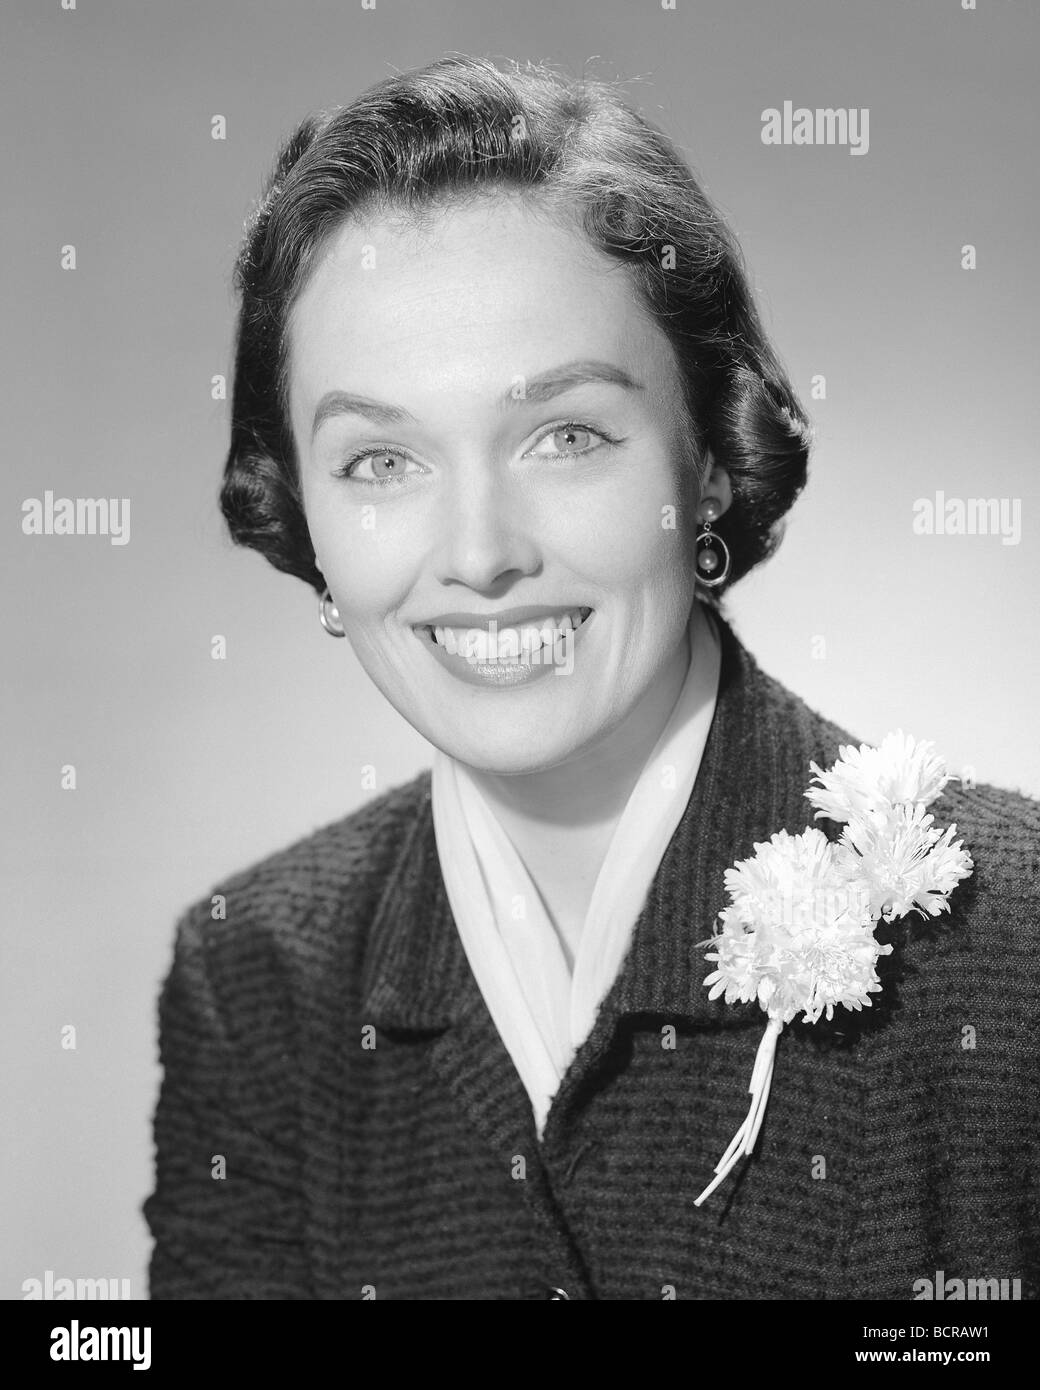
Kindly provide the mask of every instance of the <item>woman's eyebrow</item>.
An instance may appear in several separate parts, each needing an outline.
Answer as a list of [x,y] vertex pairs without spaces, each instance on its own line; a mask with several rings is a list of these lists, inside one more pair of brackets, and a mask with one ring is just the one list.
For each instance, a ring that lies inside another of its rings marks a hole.
[[354,414],[366,417],[380,424],[395,424],[405,422],[416,423],[415,418],[402,407],[341,390],[333,390],[324,394],[317,404],[312,424],[311,439],[312,443],[320,427],[329,419],[344,414]]
[[[598,382],[617,386],[630,392],[646,389],[623,369],[615,364],[598,360],[576,360],[526,378],[519,375],[499,399],[499,409],[530,402],[543,403],[579,385]],[[318,402],[312,423],[311,438],[312,442],[320,427],[329,419],[342,414],[354,414],[366,417],[380,424],[417,423],[414,416],[402,407],[346,391],[334,390],[324,394]]]
[[523,401],[544,402],[575,386],[592,382],[602,382],[633,391],[644,389],[643,384],[636,381],[625,371],[617,365],[601,360],[576,360],[528,378],[519,377],[523,389],[519,393],[514,385],[501,396],[499,404],[503,407]]

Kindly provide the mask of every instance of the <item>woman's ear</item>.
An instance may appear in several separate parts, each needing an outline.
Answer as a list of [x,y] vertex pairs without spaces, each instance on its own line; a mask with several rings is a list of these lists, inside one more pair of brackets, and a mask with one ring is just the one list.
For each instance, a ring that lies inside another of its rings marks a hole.
[[716,464],[710,449],[705,454],[703,467],[706,475],[701,491],[698,507],[698,519],[705,519],[699,515],[706,502],[713,501],[716,507],[716,517],[724,514],[732,504],[732,491],[728,473],[726,469]]

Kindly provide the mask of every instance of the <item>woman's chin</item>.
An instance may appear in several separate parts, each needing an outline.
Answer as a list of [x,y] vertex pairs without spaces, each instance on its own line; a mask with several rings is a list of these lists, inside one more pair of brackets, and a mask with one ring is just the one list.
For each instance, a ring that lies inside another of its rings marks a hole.
[[429,732],[425,735],[442,753],[478,771],[498,775],[523,775],[541,772],[567,761],[577,753],[586,740],[545,739],[544,735],[536,739],[522,737],[508,731],[498,730],[492,732],[473,729]]

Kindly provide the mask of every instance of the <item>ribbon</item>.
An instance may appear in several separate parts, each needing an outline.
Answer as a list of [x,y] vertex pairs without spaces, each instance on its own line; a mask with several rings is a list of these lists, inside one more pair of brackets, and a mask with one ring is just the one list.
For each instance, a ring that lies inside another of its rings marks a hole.
[[764,1116],[773,1074],[776,1044],[783,1026],[782,1019],[770,1018],[757,1051],[749,1088],[751,1102],[747,1115],[715,1168],[716,1176],[694,1202],[697,1207],[721,1184],[741,1158],[752,1153]]

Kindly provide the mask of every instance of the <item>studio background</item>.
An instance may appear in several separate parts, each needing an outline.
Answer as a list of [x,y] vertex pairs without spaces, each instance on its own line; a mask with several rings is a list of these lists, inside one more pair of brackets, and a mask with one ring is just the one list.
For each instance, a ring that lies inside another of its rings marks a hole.
[[[958,0],[709,0],[496,4],[481,0],[342,1],[84,0],[7,4],[2,50],[5,457],[3,479],[4,656],[3,963],[0,967],[3,1145],[0,1297],[17,1300],[30,1277],[130,1278],[134,1297],[145,1297],[149,1237],[139,1208],[152,1183],[151,1118],[158,1087],[156,1004],[179,914],[228,875],[363,803],[362,767],[374,766],[379,791],[428,766],[430,750],[370,685],[347,647],[321,632],[312,591],[229,543],[215,502],[227,440],[228,402],[212,399],[212,377],[230,374],[234,306],[229,278],[244,220],[280,142],[308,110],[347,102],[378,78],[454,51],[550,61],[570,71],[631,78],[629,96],[677,140],[743,243],[766,323],[818,432],[809,483],[776,557],[732,591],[726,610],[761,666],[866,741],[901,725],[983,780],[1040,794],[1037,499],[1036,70],[1040,22],[1031,6],[984,0],[966,12]],[[794,105],[869,109],[869,150],[763,145],[762,111]],[[23,502],[54,496],[130,498],[128,544],[101,536],[24,536]],[[915,535],[914,502],[937,494],[1019,501],[1021,537]],[[226,140],[210,138],[214,116],[226,118]],[[964,245],[976,246],[977,268],[962,269]],[[210,656],[214,636],[226,638],[226,660]],[[60,786],[66,765],[76,767],[75,791]],[[76,1027],[76,1050],[61,1047],[65,1026]],[[66,245],[76,247],[75,270],[60,265]]]

